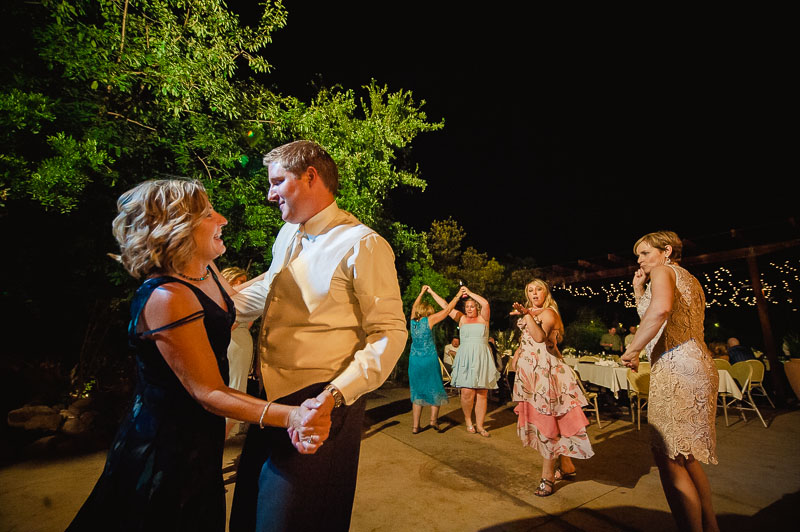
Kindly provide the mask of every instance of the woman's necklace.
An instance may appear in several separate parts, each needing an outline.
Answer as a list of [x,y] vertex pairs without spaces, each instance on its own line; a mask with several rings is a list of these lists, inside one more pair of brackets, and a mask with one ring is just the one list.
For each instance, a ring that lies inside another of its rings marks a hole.
[[194,281],[198,282],[203,281],[210,275],[210,269],[207,265],[206,269],[206,273],[204,276],[200,277],[190,277],[192,276],[185,275],[179,272],[176,272],[177,275],[182,278],[187,280]]

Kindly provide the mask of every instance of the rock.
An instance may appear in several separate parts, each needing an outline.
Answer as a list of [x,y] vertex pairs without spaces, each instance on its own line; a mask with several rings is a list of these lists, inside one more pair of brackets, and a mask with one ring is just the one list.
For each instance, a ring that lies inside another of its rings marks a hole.
[[91,398],[80,398],[73,402],[68,408],[70,411],[79,415],[84,411],[85,411],[91,406],[92,400]]
[[41,438],[33,442],[27,449],[28,453],[35,455],[39,455],[46,454],[54,448],[57,441],[57,435],[49,435]]
[[12,427],[22,428],[26,430],[34,430],[57,431],[62,422],[62,415],[48,406],[33,406],[27,405],[9,412],[7,418],[8,425]]
[[87,411],[79,416],[74,416],[67,419],[61,428],[61,432],[68,435],[73,436],[83,435],[89,432],[92,427],[93,422],[98,414],[96,411]]
[[81,434],[85,432],[86,428],[79,418],[70,418],[65,421],[61,428],[61,432],[68,435],[73,436]]

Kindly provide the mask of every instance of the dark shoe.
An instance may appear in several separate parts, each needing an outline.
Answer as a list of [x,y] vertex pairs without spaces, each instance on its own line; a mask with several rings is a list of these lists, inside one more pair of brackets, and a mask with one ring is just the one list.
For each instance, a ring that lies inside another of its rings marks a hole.
[[420,428],[418,427],[412,427],[412,434],[418,434],[420,432]]
[[556,467],[554,477],[556,481],[563,480],[574,480],[576,477],[576,471],[571,472],[566,474],[560,467]]
[[546,479],[542,478],[539,485],[534,494],[539,497],[544,497],[552,495],[554,491],[554,482]]

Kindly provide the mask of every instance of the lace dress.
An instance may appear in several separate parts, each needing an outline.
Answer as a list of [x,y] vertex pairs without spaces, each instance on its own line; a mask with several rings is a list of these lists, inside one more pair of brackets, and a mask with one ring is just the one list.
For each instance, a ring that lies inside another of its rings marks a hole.
[[[703,328],[705,299],[700,283],[687,270],[673,264],[669,264],[676,274],[676,286],[671,313],[659,332],[645,347],[651,363],[651,369],[648,414],[649,423],[656,430],[652,445],[670,458],[680,455],[691,456],[704,463],[718,463],[715,451],[716,440],[715,431],[716,406],[719,375],[704,340]],[[637,306],[640,317],[644,315],[651,302],[651,289],[649,283]]]
[[534,340],[528,331],[524,320],[520,319],[517,324],[521,330],[520,347],[521,351],[517,361],[517,369],[514,384],[513,400],[519,402],[514,411],[518,414],[518,434],[525,446],[536,448],[545,459],[552,459],[562,455],[574,458],[588,458],[594,455],[585,428],[589,423],[581,408],[588,404],[569,367],[558,357],[548,351],[545,344]]

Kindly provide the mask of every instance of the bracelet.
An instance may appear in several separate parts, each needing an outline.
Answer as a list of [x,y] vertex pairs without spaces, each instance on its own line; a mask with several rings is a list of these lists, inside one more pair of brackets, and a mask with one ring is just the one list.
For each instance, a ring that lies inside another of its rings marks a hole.
[[264,418],[271,404],[268,400],[261,414],[259,421],[259,428],[264,429],[265,427],[263,423]]

